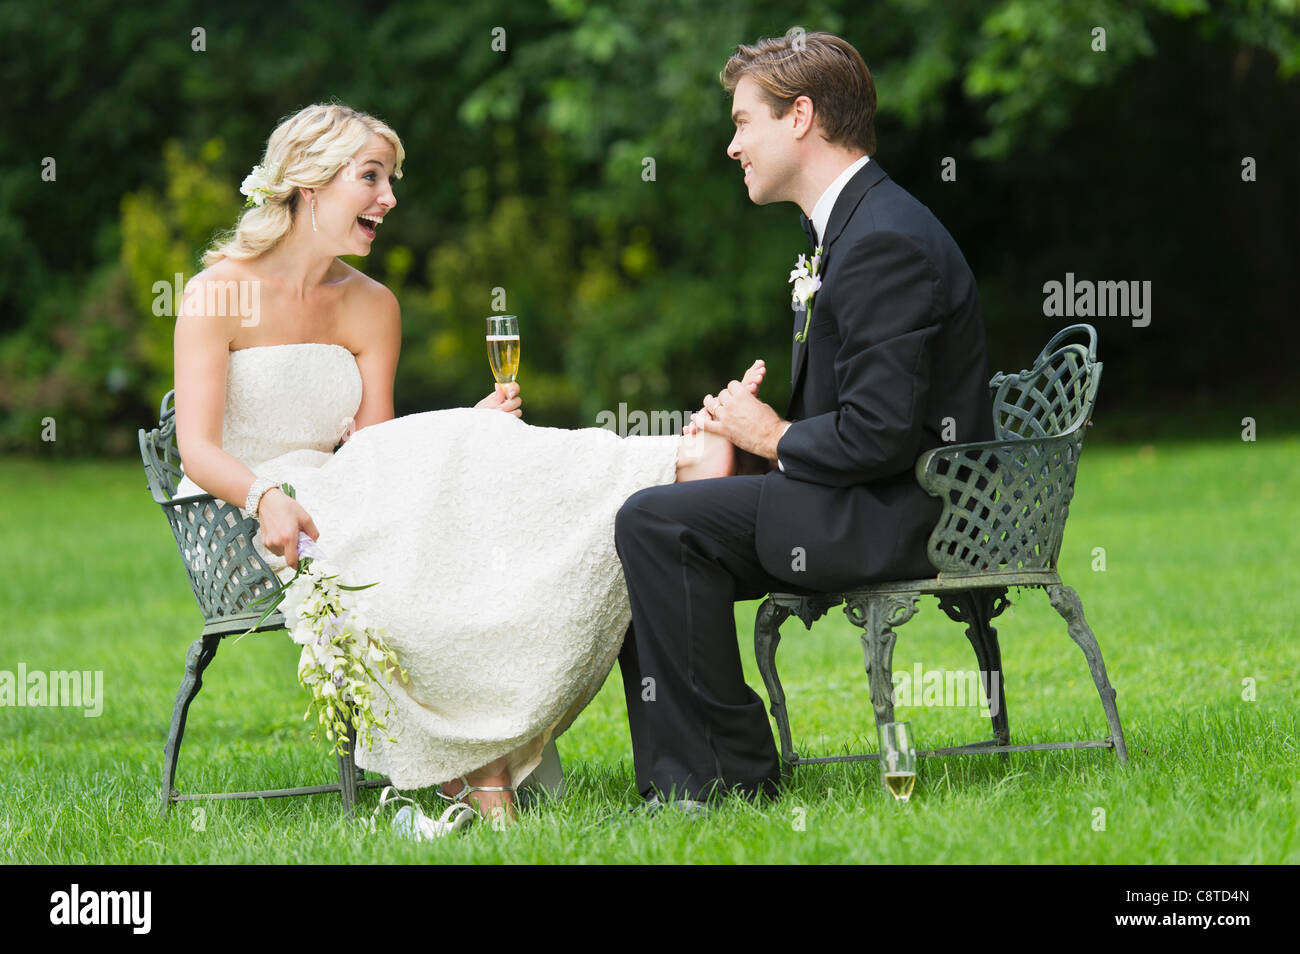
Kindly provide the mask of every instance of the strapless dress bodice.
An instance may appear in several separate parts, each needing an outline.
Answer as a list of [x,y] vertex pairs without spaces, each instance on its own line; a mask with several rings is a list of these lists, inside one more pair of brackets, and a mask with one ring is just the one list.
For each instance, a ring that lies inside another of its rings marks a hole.
[[354,355],[342,345],[315,342],[260,346],[232,351],[229,357],[222,438],[222,448],[251,467],[295,451],[308,450],[329,453],[352,426],[362,398],[362,381]]

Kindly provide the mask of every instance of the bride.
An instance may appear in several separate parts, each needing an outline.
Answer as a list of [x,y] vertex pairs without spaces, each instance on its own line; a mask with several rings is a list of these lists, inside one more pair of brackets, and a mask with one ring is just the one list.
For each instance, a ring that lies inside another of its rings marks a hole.
[[[397,134],[376,118],[334,103],[307,107],[279,123],[267,143],[263,160],[241,187],[250,199],[235,228],[204,254],[205,269],[187,286],[174,337],[177,439],[186,474],[176,496],[207,492],[258,516],[256,547],[282,581],[293,575],[300,529],[314,539],[351,584],[380,583],[366,592],[372,618],[381,625],[411,681],[385,685],[394,702],[386,721],[395,745],[377,737],[372,751],[357,750],[357,765],[388,775],[398,789],[440,785],[443,796],[472,801],[483,814],[513,814],[513,789],[537,767],[547,744],[567,727],[595,694],[611,668],[630,620],[627,594],[614,544],[614,515],[628,496],[646,486],[727,475],[734,470],[734,447],[716,435],[619,438],[604,429],[565,430],[524,425],[518,385],[500,386],[472,407],[394,417],[393,384],[401,333],[398,301],[388,288],[339,260],[340,254],[368,255],[377,230],[397,205],[391,184],[400,177],[404,151]],[[204,289],[255,289],[256,313],[223,314]],[[764,371],[758,361],[744,382],[756,391]],[[294,485],[296,500],[277,488],[282,481]]]

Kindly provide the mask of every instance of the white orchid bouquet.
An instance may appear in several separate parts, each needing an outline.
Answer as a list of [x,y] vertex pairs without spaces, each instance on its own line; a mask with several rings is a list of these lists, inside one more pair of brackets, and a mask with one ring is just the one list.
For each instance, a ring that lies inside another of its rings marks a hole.
[[[281,605],[292,640],[302,646],[298,669],[298,681],[312,694],[305,721],[315,713],[318,725],[313,731],[314,740],[322,729],[336,754],[345,754],[349,727],[355,730],[357,744],[371,750],[375,734],[387,731],[384,720],[392,710],[386,703],[382,717],[376,712],[374,686],[380,685],[379,670],[390,683],[397,672],[404,683],[410,680],[407,672],[399,666],[395,653],[385,643],[382,629],[373,624],[368,615],[370,608],[363,598],[345,598],[344,592],[360,591],[378,584],[348,585],[339,582],[339,572],[306,533],[300,533],[298,542],[299,564],[294,577],[259,601],[272,600],[262,618],[244,634],[252,632]],[[280,485],[291,496],[295,496],[291,485]],[[392,696],[383,690],[391,704]],[[383,736],[393,743],[393,736]]]
[[796,310],[806,310],[804,329],[795,337],[798,342],[806,341],[811,315],[811,304],[814,296],[821,286],[819,271],[823,250],[820,244],[815,250],[811,260],[807,260],[804,254],[799,254],[795,267],[790,274],[789,282],[793,283],[792,294],[792,307]]

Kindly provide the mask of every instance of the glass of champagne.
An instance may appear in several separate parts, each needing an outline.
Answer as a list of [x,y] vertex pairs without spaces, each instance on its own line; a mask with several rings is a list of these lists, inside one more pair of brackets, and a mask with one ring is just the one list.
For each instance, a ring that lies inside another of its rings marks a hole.
[[917,756],[911,737],[909,722],[888,722],[880,726],[880,756],[882,775],[885,786],[897,801],[908,802],[916,779]]
[[503,385],[515,381],[520,361],[520,340],[517,317],[512,315],[488,316],[486,339],[488,356],[493,375],[497,383]]

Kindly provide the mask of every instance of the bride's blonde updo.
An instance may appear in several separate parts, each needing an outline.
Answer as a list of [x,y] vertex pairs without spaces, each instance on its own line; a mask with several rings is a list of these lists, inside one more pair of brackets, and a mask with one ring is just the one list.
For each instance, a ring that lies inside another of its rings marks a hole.
[[251,206],[244,211],[234,229],[221,234],[201,258],[205,268],[225,259],[251,259],[270,251],[291,231],[295,213],[301,198],[298,187],[317,189],[328,185],[343,166],[377,134],[390,142],[395,152],[395,176],[400,179],[404,152],[400,139],[389,126],[372,116],[335,103],[308,106],[280,122],[269,138],[260,165],[267,170],[271,193],[260,206]]

